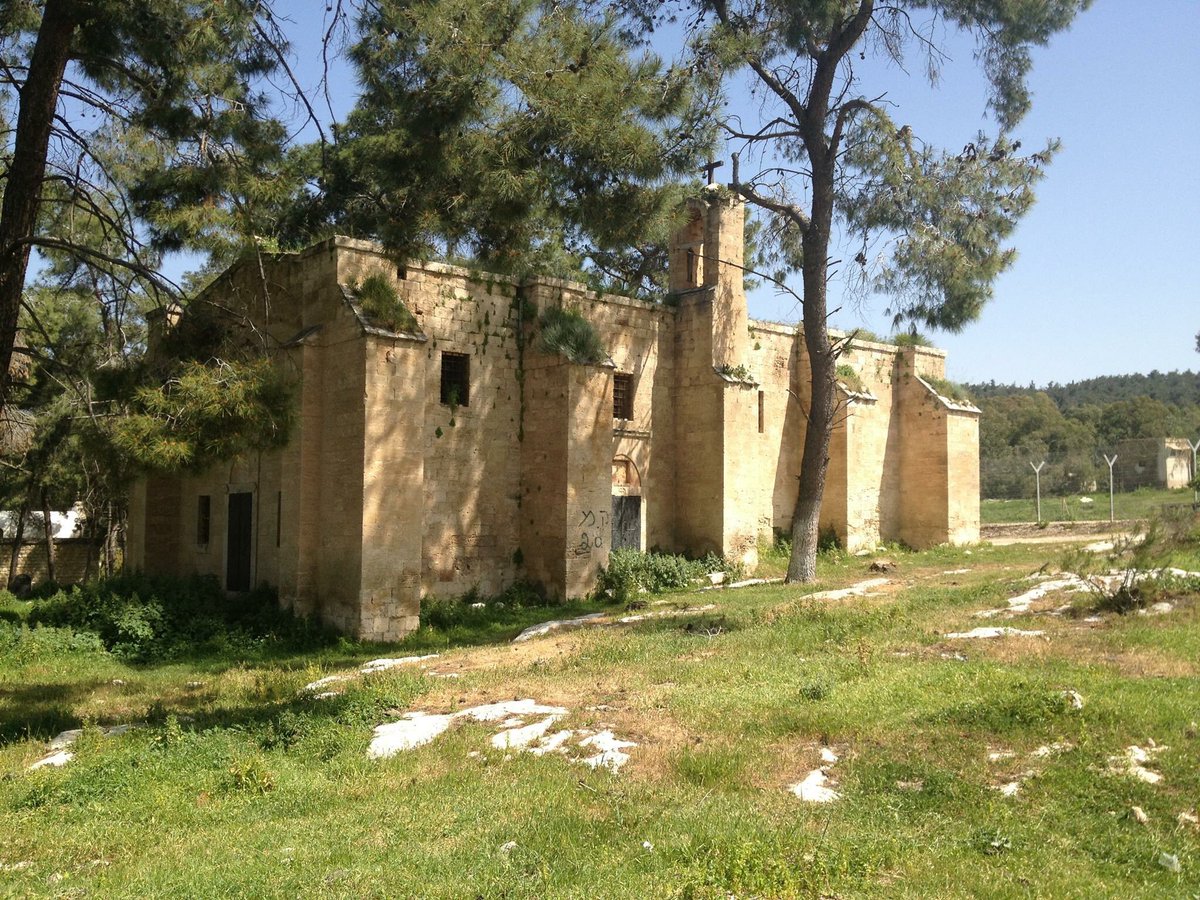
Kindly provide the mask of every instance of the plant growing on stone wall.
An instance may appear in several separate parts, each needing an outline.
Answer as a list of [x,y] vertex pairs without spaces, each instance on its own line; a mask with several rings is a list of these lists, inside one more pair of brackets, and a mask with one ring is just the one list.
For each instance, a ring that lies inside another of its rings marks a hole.
[[923,378],[942,398],[962,403],[972,403],[973,401],[969,391],[964,386],[945,378],[929,377]]
[[857,392],[862,392],[864,388],[862,380],[854,367],[846,363],[838,364],[836,371],[837,379],[849,390]]
[[716,367],[716,371],[720,374],[739,381],[748,381],[752,380],[750,371],[746,365],[742,364],[734,365],[725,364],[720,366]]
[[593,326],[579,312],[558,307],[551,307],[544,311],[539,320],[541,329],[539,346],[544,352],[563,355],[573,363],[593,364],[602,362],[608,358],[608,354]]
[[897,347],[927,347],[932,346],[931,341],[925,336],[914,330],[895,334],[890,338],[890,342]]
[[353,287],[354,294],[362,309],[363,314],[373,323],[394,332],[415,332],[419,327],[417,321],[387,278],[380,274],[372,274]]

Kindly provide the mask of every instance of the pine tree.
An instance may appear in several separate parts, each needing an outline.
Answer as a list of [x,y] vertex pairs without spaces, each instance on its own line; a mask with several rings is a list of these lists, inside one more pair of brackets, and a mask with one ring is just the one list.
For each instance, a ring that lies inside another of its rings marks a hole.
[[[0,105],[12,110],[3,151],[7,154],[0,211],[0,406],[8,393],[8,369],[32,250],[70,253],[80,265],[133,273],[157,291],[170,293],[173,287],[158,275],[147,252],[192,247],[229,250],[229,243],[244,244],[270,219],[258,210],[289,189],[282,160],[286,129],[271,113],[271,98],[259,89],[264,77],[278,69],[285,47],[269,6],[247,0],[13,0],[0,11]],[[98,223],[105,235],[102,243],[79,241],[61,226],[70,222],[69,209]],[[139,150],[115,164],[105,151],[115,143]]]
[[665,68],[657,57],[631,46],[612,15],[587,15],[580,4],[513,0],[395,0],[364,6],[351,54],[363,88],[358,104],[338,132],[319,218],[343,232],[377,238],[403,254],[467,255],[492,269],[573,274],[586,267],[619,281],[632,293],[650,285],[664,268],[662,253],[630,251],[631,247],[664,247],[683,197],[682,178],[694,178],[696,160],[706,151],[712,135],[687,72]]
[[[819,516],[834,418],[837,359],[848,343],[830,338],[827,283],[831,275],[829,247],[837,227],[862,236],[863,248],[856,261],[870,285],[890,296],[896,321],[957,330],[975,318],[991,295],[992,282],[1015,258],[1004,242],[1033,200],[1033,188],[1056,147],[1052,144],[1026,155],[1012,132],[1031,104],[1025,78],[1031,66],[1030,51],[1064,28],[1090,0],[907,0],[885,3],[868,0],[694,0],[673,4],[617,0],[603,5],[620,10],[631,28],[647,35],[679,14],[688,38],[682,62],[715,95],[726,91],[735,80],[750,88],[758,101],[724,116],[719,124],[734,153],[731,188],[765,217],[780,275],[798,274],[802,283],[803,336],[811,366],[812,391],[792,533],[788,581],[814,579]],[[959,152],[932,148],[908,127],[894,120],[883,98],[865,93],[853,65],[871,53],[900,65],[915,51],[935,71],[940,51],[931,38],[946,29],[968,32],[977,39],[977,57],[991,88],[989,105],[997,133],[972,135]],[[890,250],[875,273],[866,252],[883,235]]]

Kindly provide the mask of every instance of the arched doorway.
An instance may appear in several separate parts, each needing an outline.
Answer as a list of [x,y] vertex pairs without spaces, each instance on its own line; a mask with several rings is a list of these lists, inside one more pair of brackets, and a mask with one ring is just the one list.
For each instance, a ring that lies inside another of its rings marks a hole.
[[627,456],[616,456],[612,462],[612,535],[611,550],[626,548],[637,550],[642,550],[642,491],[640,475],[634,463]]

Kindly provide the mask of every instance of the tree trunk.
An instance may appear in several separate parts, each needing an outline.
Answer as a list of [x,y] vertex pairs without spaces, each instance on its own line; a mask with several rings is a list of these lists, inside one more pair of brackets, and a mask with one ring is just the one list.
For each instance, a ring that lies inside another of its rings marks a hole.
[[819,519],[829,460],[829,450],[835,407],[835,383],[836,359],[829,340],[826,306],[826,290],[828,230],[824,241],[814,226],[804,240],[805,265],[803,270],[804,292],[803,308],[804,338],[810,362],[811,397],[800,472],[798,493],[792,521],[792,546],[786,578],[787,582],[810,582],[816,579],[816,559],[819,535]]
[[[815,581],[820,512],[829,461],[829,450],[835,407],[836,356],[829,340],[827,300],[828,256],[834,202],[834,161],[822,132],[813,126],[805,138],[808,155],[813,162],[811,219],[802,237],[803,328],[810,369],[811,399],[802,457],[797,499],[792,524],[792,547],[786,578],[787,583]],[[810,98],[810,111],[816,110],[816,122],[823,118],[824,98]]]
[[57,583],[55,554],[54,531],[51,514],[48,492],[44,486],[41,490],[41,505],[44,518],[44,538],[46,550],[47,581],[52,584]]
[[30,239],[35,231],[40,196],[45,174],[49,142],[62,80],[69,57],[71,42],[77,25],[73,0],[47,0],[25,82],[19,93],[19,109],[11,163],[8,169],[0,215],[0,412],[6,402],[9,385],[9,371],[18,324],[18,316],[31,249]]
[[28,500],[24,500],[18,511],[17,523],[10,560],[8,582],[10,589],[18,573],[21,548],[24,536],[24,526],[30,507]]
[[111,499],[104,507],[104,574],[111,579],[115,568],[114,561],[116,557],[116,523],[113,516],[113,503]]

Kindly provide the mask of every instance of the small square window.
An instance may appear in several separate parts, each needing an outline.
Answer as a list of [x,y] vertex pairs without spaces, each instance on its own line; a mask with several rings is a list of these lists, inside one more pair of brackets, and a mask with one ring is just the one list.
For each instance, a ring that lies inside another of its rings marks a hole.
[[210,540],[211,512],[211,495],[199,495],[197,499],[196,545],[207,546]]
[[633,418],[633,376],[629,374],[618,374],[614,374],[613,389],[613,418],[629,420]]
[[465,407],[469,405],[469,378],[470,358],[468,354],[442,352],[441,360],[440,403],[454,407]]

